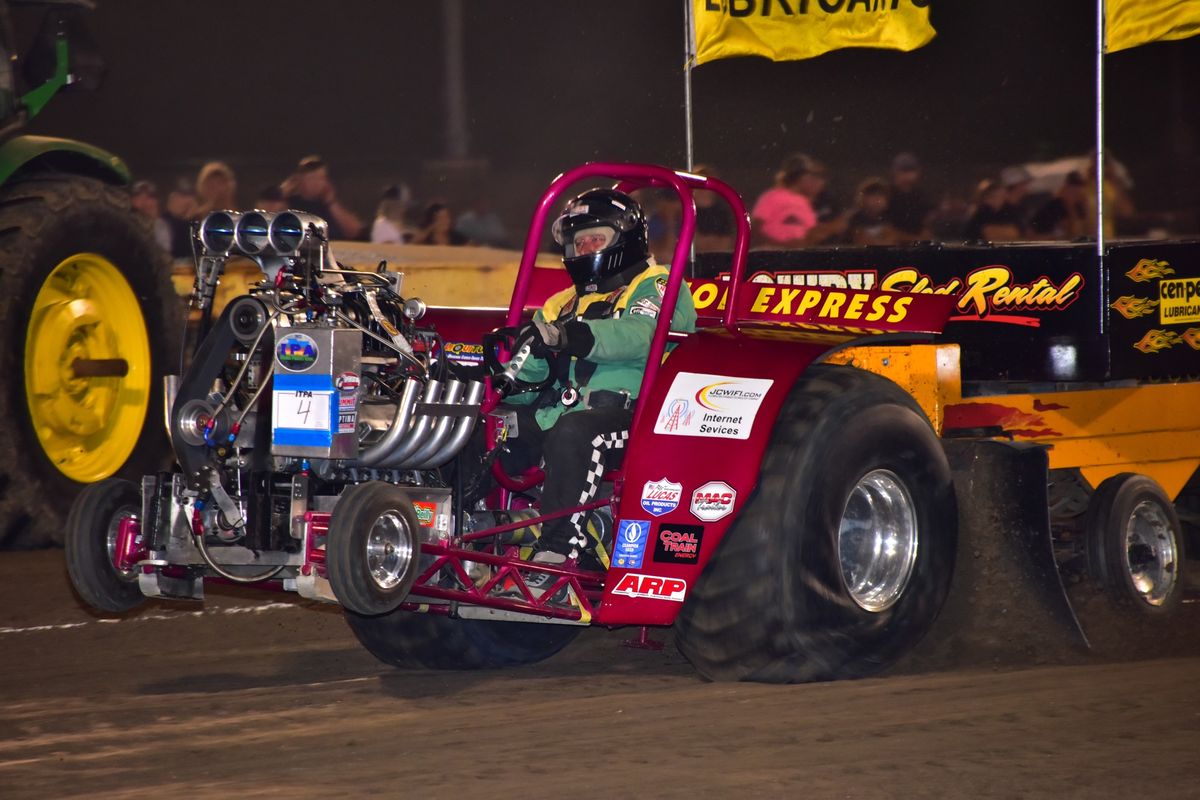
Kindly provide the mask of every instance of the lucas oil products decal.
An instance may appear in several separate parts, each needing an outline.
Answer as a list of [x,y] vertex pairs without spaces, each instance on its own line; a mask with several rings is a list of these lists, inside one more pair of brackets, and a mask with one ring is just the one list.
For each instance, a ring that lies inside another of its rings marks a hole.
[[629,569],[636,569],[642,566],[646,546],[650,533],[651,523],[647,520],[621,520],[614,543],[614,551],[612,562],[614,566]]
[[664,477],[658,481],[649,481],[644,484],[641,499],[641,506],[648,513],[655,516],[661,516],[677,508],[682,494],[682,485],[678,483],[672,483]]
[[676,375],[659,411],[653,431],[658,434],[712,438],[748,439],[756,416],[762,402],[773,383],[771,379],[745,378],[685,372]]

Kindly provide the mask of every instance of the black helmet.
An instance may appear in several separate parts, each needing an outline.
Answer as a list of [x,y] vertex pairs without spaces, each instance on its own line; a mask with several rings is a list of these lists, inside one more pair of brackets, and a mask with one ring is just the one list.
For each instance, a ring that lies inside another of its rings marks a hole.
[[[640,204],[627,194],[612,189],[594,189],[583,193],[568,202],[562,214],[553,225],[554,240],[563,247],[563,262],[579,293],[612,291],[628,282],[649,257],[649,250],[646,221]],[[576,239],[594,235],[589,249],[581,255],[576,253]]]

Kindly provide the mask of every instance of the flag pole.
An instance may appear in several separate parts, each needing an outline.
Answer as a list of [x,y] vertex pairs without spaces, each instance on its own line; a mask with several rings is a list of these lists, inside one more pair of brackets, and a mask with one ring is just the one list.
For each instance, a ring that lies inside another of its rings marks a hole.
[[1104,57],[1106,38],[1106,0],[1097,0],[1097,31],[1095,64],[1096,86],[1096,116],[1095,123],[1096,145],[1095,179],[1096,183],[1096,221],[1097,227],[1096,242],[1097,252],[1101,267],[1103,266],[1105,241],[1104,226],[1104,174],[1105,170],[1104,149],[1105,145],[1104,134],[1104,93],[1103,89]]
[[694,27],[692,0],[683,0],[685,16],[685,54],[684,77],[685,129],[685,141],[686,169],[690,171],[694,166],[693,115],[692,90],[692,71],[695,61],[695,50]]

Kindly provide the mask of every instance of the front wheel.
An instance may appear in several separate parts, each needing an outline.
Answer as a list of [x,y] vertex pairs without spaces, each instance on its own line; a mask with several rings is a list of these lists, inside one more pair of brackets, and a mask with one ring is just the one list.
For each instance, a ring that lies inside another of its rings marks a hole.
[[419,525],[409,496],[403,489],[391,484],[377,481],[350,486],[339,498],[331,515],[326,542],[327,573],[332,590],[343,607],[359,614],[374,615],[392,612],[403,602],[416,579],[420,548],[418,533]]
[[949,466],[939,442],[923,413],[907,393],[883,377],[849,367],[817,366],[796,384],[777,422],[756,492],[710,561],[681,612],[676,628],[679,647],[702,674],[711,679],[793,682],[865,676],[886,668],[916,644],[931,626],[948,592],[954,561],[957,513]]
[[118,566],[118,544],[120,539],[122,523],[136,518],[141,508],[141,495],[137,487],[130,481],[111,479],[85,487],[71,506],[66,528],[65,551],[68,573],[75,590],[86,603],[96,609],[113,613],[125,612],[141,604],[145,599],[138,585],[136,571]]

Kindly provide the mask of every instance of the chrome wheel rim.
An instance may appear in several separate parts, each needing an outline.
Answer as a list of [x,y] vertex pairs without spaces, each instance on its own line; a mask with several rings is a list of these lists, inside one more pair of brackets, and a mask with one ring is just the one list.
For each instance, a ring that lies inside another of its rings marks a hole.
[[1178,581],[1176,532],[1168,516],[1160,503],[1150,500],[1143,500],[1135,506],[1126,523],[1123,552],[1123,564],[1134,590],[1142,601],[1152,606],[1163,606],[1172,594]]
[[838,529],[838,554],[843,582],[852,600],[862,609],[875,614],[888,609],[898,601],[911,579],[917,555],[919,540],[915,508],[909,492],[896,474],[887,469],[876,469],[864,475],[849,493]]
[[377,517],[367,537],[366,550],[368,570],[373,581],[381,589],[391,589],[400,584],[412,559],[413,547],[411,532],[404,518],[397,511],[389,511]]

